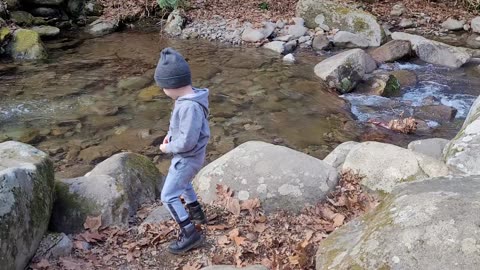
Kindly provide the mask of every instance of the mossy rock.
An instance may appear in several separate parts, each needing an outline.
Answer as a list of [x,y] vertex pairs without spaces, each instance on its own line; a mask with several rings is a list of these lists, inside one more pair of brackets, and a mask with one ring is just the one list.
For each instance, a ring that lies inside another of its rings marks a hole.
[[19,60],[34,60],[43,59],[47,58],[47,53],[38,33],[34,31],[25,29],[20,29],[15,31],[13,37],[13,41],[9,45],[9,51],[12,57],[13,58]]
[[296,16],[305,19],[306,26],[313,29],[319,26],[317,22],[317,16],[323,16],[324,20],[323,24],[327,25],[331,29],[338,29],[341,31],[345,31],[360,35],[369,40],[369,46],[380,46],[385,40],[386,36],[383,29],[376,19],[376,17],[369,13],[364,11],[348,7],[343,4],[329,1],[305,0],[301,0],[297,3],[296,12]]
[[436,178],[404,184],[396,188],[391,194],[386,196],[378,207],[370,213],[354,220],[337,230],[321,243],[316,258],[316,270],[331,269],[457,269],[460,264],[463,269],[476,269],[480,262],[480,254],[477,250],[477,244],[480,240],[477,225],[479,221],[477,213],[479,202],[478,191],[480,187],[480,177],[476,176]]
[[10,13],[10,19],[17,24],[23,26],[28,26],[33,24],[35,19],[33,15],[27,12],[23,11],[14,11]]
[[383,96],[388,97],[396,97],[400,96],[401,92],[400,93],[401,86],[399,81],[395,76],[391,75],[390,75],[385,87],[383,94]]
[[142,89],[138,95],[137,98],[142,101],[152,101],[156,98],[162,95],[163,93],[160,87],[156,86],[157,85],[152,85],[152,86]]
[[50,230],[67,233],[74,233],[82,230],[85,219],[89,216],[101,216],[103,226],[115,225],[124,226],[128,225],[128,218],[134,215],[139,207],[145,203],[150,203],[154,201],[163,185],[163,178],[153,163],[146,157],[131,153],[120,153],[102,162],[84,177],[60,180],[56,184],[56,192],[57,200],[55,201]]
[[54,174],[53,163],[48,159],[48,155],[29,145],[13,141],[0,143],[0,199],[1,203],[0,216],[0,237],[1,241],[0,252],[0,264],[3,269],[24,269],[34,254],[48,226],[54,198]]

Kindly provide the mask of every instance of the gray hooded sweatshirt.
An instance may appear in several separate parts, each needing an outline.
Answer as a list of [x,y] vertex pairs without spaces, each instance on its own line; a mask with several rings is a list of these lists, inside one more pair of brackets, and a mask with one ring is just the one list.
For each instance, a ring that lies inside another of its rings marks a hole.
[[205,156],[207,144],[209,140],[210,134],[208,119],[209,109],[208,99],[209,91],[208,89],[202,89],[194,88],[194,94],[187,95],[179,98],[175,101],[175,104],[170,121],[170,127],[167,135],[169,142],[166,146],[167,153],[173,153],[175,158],[199,158],[203,164]]

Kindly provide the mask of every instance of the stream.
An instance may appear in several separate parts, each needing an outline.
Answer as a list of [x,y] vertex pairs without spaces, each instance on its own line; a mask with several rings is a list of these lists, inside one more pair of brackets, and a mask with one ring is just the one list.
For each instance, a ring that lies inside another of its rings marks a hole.
[[[50,57],[46,62],[16,64],[3,62],[0,67],[0,141],[10,139],[28,142],[49,153],[55,162],[58,177],[73,177],[82,175],[91,169],[93,165],[112,154],[124,150],[139,152],[152,158],[163,172],[168,168],[168,157],[161,155],[156,145],[167,131],[172,102],[157,90],[145,91],[139,96],[140,90],[153,84],[152,76],[161,49],[170,45],[180,51],[190,63],[195,86],[210,88],[212,138],[208,150],[208,161],[212,161],[241,143],[251,140],[260,140],[287,146],[322,159],[338,144],[350,140],[376,140],[405,146],[412,140],[433,137],[452,138],[460,128],[471,104],[480,93],[480,76],[469,66],[454,71],[417,62],[382,65],[383,70],[413,70],[418,76],[418,86],[402,90],[401,96],[389,99],[380,97],[351,94],[341,97],[329,90],[314,74],[312,67],[326,57],[307,51],[297,53],[297,64],[285,64],[278,55],[267,50],[254,48],[234,48],[199,40],[169,40],[154,32],[141,32],[128,30],[99,38],[85,40],[74,33],[60,39],[47,41]],[[396,118],[399,114],[408,115],[414,106],[420,106],[423,99],[434,95],[437,103],[454,107],[459,111],[454,120],[441,122],[424,119],[428,126],[411,135],[401,134],[366,123],[371,118]]]

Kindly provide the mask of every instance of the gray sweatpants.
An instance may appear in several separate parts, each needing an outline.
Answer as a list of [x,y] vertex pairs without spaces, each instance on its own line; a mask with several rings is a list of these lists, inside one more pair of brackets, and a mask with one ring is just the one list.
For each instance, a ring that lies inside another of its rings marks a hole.
[[197,196],[192,185],[192,181],[203,165],[204,161],[204,157],[183,158],[178,156],[174,156],[161,193],[161,200],[177,223],[180,223],[184,221],[188,218],[188,214],[180,200],[180,196],[182,196],[187,204],[197,201]]

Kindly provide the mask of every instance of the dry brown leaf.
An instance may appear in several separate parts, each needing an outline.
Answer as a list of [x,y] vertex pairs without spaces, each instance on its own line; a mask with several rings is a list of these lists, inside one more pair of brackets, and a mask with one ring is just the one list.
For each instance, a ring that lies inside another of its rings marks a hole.
[[199,263],[193,262],[195,263],[189,263],[183,266],[182,269],[183,270],[197,270],[201,269],[201,265]]
[[240,229],[236,228],[232,230],[231,230],[228,235],[229,239],[234,240],[234,238],[239,236],[240,234],[239,230]]
[[344,224],[345,216],[342,214],[336,214],[336,215],[333,220],[334,224],[332,225],[335,227],[339,227]]
[[71,258],[64,257],[59,259],[61,266],[62,264],[62,269],[69,270],[82,270],[82,264],[79,262],[74,261],[72,258]]
[[226,245],[230,244],[230,239],[226,236],[222,235],[224,236],[220,236],[217,240],[217,243],[220,245]]
[[244,210],[253,211],[257,209],[261,206],[260,202],[261,201],[257,198],[253,199],[250,199],[242,202],[241,206],[241,210]]
[[266,229],[266,227],[267,227],[265,223],[255,223],[254,226],[254,231],[259,233],[263,233]]
[[79,235],[81,238],[90,243],[96,243],[99,241],[103,241],[104,237],[98,233],[92,232],[88,232],[88,231]]
[[84,223],[84,228],[93,232],[97,232],[100,228],[102,224],[101,219],[101,215],[96,217],[87,216],[86,220]]
[[245,239],[246,239],[245,237],[241,237],[237,236],[238,237],[234,237],[234,239],[233,239],[236,245],[239,246],[240,246],[245,243]]
[[42,259],[42,260],[34,265],[33,268],[33,269],[37,270],[36,269],[42,270],[49,269],[50,265],[51,266],[48,260],[44,259]]
[[236,216],[239,216],[241,210],[239,200],[234,198],[228,198],[226,201],[226,206],[225,204],[226,209]]
[[329,220],[333,220],[336,214],[336,213],[333,212],[330,208],[326,207],[322,207],[320,210],[321,214],[325,219]]

